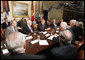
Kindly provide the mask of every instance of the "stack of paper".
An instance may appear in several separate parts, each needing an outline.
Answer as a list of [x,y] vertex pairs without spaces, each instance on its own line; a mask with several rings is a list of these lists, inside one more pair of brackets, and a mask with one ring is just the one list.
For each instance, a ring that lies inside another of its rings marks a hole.
[[47,41],[48,40],[39,40],[39,45],[49,45]]
[[44,35],[47,37],[51,35],[49,34]]
[[59,33],[59,31],[56,31],[56,33]]
[[32,39],[32,36],[28,36],[27,38],[26,36],[26,40]]
[[31,44],[34,44],[38,42],[40,40],[35,40],[31,41]]
[[5,54],[9,53],[8,49],[4,49],[3,51],[2,49],[3,54]]
[[50,40],[52,40],[54,36],[53,35],[48,38]]
[[48,32],[46,31],[42,33],[44,34],[44,35]]

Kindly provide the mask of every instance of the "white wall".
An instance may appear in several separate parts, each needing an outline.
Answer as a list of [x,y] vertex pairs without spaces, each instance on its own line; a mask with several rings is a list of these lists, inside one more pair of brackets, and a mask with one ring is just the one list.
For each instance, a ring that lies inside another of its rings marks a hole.
[[[13,20],[14,18],[12,14],[12,8],[11,1],[9,1],[9,5],[10,9],[9,13],[8,20],[9,21]],[[30,9],[28,11],[30,19],[31,17],[31,1],[16,1],[19,2],[25,3],[29,4],[28,8]],[[19,21],[21,18],[15,18]],[[26,19],[28,19],[27,17]]]

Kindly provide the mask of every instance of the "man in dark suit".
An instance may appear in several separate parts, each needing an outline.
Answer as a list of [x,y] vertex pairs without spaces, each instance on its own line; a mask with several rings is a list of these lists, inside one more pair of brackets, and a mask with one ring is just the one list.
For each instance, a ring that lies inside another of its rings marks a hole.
[[56,26],[56,20],[54,18],[51,24],[51,27],[54,28],[56,28],[57,24]]
[[43,31],[47,28],[49,27],[46,25],[44,18],[42,21],[41,19],[41,22],[38,26],[40,31]]
[[69,29],[73,31],[74,38],[74,42],[73,42],[75,45],[75,41],[79,41],[79,36],[81,35],[82,31],[82,29],[77,26],[76,27],[77,21],[72,19],[70,22],[70,23],[71,28]]
[[25,42],[25,37],[27,37],[23,34],[19,32],[15,32],[7,36],[6,40],[8,51],[9,49],[10,55],[4,58],[7,59],[45,59],[45,56],[43,55],[37,55],[25,54],[25,50],[24,46]]
[[5,29],[9,26],[10,26],[10,21],[9,23],[7,18],[5,18],[5,22],[2,24],[2,28]]
[[32,28],[32,24],[31,20],[28,20],[26,25],[23,26],[23,33],[26,34],[33,33],[34,29]]
[[72,34],[69,30],[65,30],[61,32],[60,31],[59,37],[60,45],[62,46],[58,47],[55,47],[50,50],[51,51],[47,53],[49,54],[46,54],[47,58],[50,59],[48,58],[59,59],[76,59],[77,54],[77,50],[76,46],[71,44],[72,38]]

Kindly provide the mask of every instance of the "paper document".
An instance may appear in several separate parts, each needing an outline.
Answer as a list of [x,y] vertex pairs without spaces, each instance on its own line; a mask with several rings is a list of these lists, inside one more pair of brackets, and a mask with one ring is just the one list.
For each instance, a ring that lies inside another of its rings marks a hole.
[[51,35],[49,34],[44,35],[47,37]]
[[50,40],[52,40],[54,36],[53,35],[47,38]]
[[56,31],[56,33],[59,33],[59,31]]
[[5,54],[9,53],[8,49],[4,49],[3,51],[2,49],[3,54]]
[[28,36],[27,38],[26,36],[26,40],[32,39],[32,36]]
[[48,32],[46,31],[44,32],[42,33],[45,34]]
[[18,29],[21,29],[19,26]]
[[31,41],[31,44],[34,44],[38,42],[40,40],[35,40]]
[[39,45],[49,45],[47,41],[48,40],[39,40]]
[[43,31],[42,31],[38,33],[43,33]]

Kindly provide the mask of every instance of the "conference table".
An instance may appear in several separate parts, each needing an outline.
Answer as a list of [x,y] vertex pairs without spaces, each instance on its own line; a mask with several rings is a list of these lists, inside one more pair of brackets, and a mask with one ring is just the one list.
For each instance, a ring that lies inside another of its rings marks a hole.
[[[35,36],[34,34],[36,33],[32,33],[31,36],[34,38],[27,40],[26,41],[26,48],[25,53],[28,54],[33,54],[33,55],[43,51],[47,49],[55,44],[53,40],[46,39],[49,37],[46,37],[43,33],[37,34],[37,32]],[[31,44],[31,41],[35,40],[39,37],[36,36],[40,35],[40,40],[47,40],[47,41],[49,45],[39,45],[39,42],[35,43],[36,44]]]
[[[25,47],[25,53],[28,54],[33,54],[34,55],[47,49],[51,47],[56,43],[52,40],[46,39],[51,36],[51,35],[47,37],[46,38],[45,34],[42,33],[36,32],[33,33],[26,35],[28,36],[32,36],[34,38],[26,40],[25,43],[26,41],[26,47],[25,45],[26,49]],[[33,41],[39,38],[37,37],[40,36],[40,40],[47,40],[48,44],[49,45],[39,45],[39,42],[35,43],[36,44],[31,44],[31,41]],[[8,48],[3,45],[6,44],[5,40],[1,40],[3,41],[1,42],[3,47],[1,47],[1,56],[6,55],[4,56],[9,56],[10,54],[10,52],[6,54],[3,54],[2,51],[3,50]],[[49,30],[45,32],[48,32],[46,34],[51,34],[51,31],[53,30]],[[53,35],[55,33],[54,29],[53,31]],[[37,33],[36,34],[36,35],[33,34]]]

